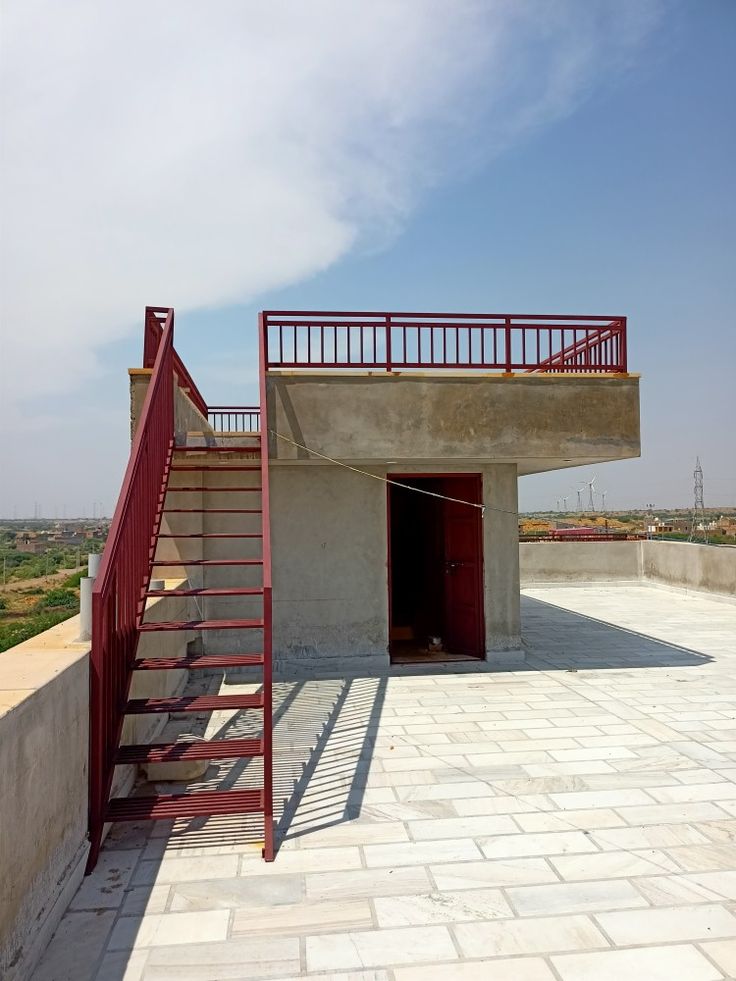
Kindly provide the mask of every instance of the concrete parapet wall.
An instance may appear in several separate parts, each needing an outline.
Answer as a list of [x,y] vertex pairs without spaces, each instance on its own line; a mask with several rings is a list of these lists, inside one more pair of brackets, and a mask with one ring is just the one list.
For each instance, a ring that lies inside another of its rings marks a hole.
[[580,583],[615,581],[643,581],[736,599],[736,548],[713,546],[673,541],[647,540],[616,542],[547,542],[521,543],[519,547],[521,584],[544,583]]
[[644,578],[653,582],[704,592],[736,597],[736,548],[710,546],[684,542],[651,540],[641,542],[642,562],[642,573]]
[[519,544],[520,568],[520,579],[522,584],[551,582],[622,581],[635,581],[641,579],[641,542],[634,541],[616,542],[528,542]]
[[82,878],[87,849],[89,678],[89,646],[73,643],[79,632],[79,618],[75,618],[0,654],[0,771],[3,787],[0,800],[0,976],[5,981],[26,981]]

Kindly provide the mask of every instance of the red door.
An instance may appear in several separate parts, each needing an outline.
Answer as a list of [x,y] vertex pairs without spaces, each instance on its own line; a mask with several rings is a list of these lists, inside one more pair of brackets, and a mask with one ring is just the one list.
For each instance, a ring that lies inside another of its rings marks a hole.
[[[480,508],[445,500],[443,504],[444,552],[444,593],[446,646],[451,653],[480,657],[484,656],[482,552],[482,520]],[[446,496],[473,503],[481,503],[481,475],[460,475],[443,478],[441,493]]]

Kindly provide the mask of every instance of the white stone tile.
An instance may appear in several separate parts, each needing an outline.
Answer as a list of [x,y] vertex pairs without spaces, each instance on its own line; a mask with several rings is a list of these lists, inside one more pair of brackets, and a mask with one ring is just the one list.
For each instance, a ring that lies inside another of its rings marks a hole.
[[678,942],[731,937],[736,943],[736,918],[723,906],[714,904],[666,909],[641,910],[634,912],[614,912],[597,915],[598,921],[615,945],[625,945]]
[[558,881],[558,877],[544,858],[512,858],[505,860],[470,862],[430,866],[430,871],[440,891],[472,889],[481,886],[503,886],[544,883]]
[[73,910],[96,910],[106,908],[117,908],[122,904],[125,892],[140,854],[140,850],[114,850],[101,852],[94,875],[84,878],[69,907]]
[[479,840],[479,844],[486,859],[543,855],[560,855],[570,853],[581,853],[598,851],[588,836],[579,831],[531,834],[520,834]]
[[526,920],[510,920],[486,923],[468,923],[455,926],[454,931],[461,950],[466,957],[478,957],[528,954],[605,948],[609,946],[604,936],[587,916],[553,916]]
[[699,784],[695,783],[685,786],[675,786],[656,788],[651,789],[652,796],[662,803],[732,800],[736,799],[736,785],[729,782],[718,782]]
[[510,958],[446,964],[434,966],[425,965],[413,968],[399,968],[394,971],[395,981],[554,981],[554,977],[549,967],[541,958],[534,957]]
[[338,898],[380,897],[406,893],[417,893],[431,890],[431,885],[424,867],[409,867],[366,869],[352,871],[306,874],[305,879],[307,897],[311,900]]
[[694,946],[680,944],[672,946],[643,948],[634,950],[620,950],[578,954],[558,955],[551,958],[553,965],[564,981],[621,981],[623,977],[639,978],[643,981],[712,981],[719,981],[721,975]]
[[624,789],[620,790],[596,790],[566,793],[554,793],[550,795],[555,804],[563,810],[574,810],[588,808],[612,808],[624,806],[643,805],[652,804],[652,799],[645,792],[639,789]]
[[552,804],[545,795],[534,794],[517,796],[505,795],[494,797],[481,797],[456,800],[452,802],[456,812],[463,816],[506,814],[511,814],[515,815],[528,812],[548,811],[554,809]]
[[259,875],[256,868],[255,874],[227,879],[205,880],[175,884],[164,888],[171,891],[170,911],[175,912],[214,909],[229,909],[250,906],[257,907],[268,904],[272,909],[300,902],[304,897],[304,877],[298,874]]
[[149,949],[143,981],[242,981],[300,974],[299,938],[271,937],[253,939],[232,939],[226,942],[201,944],[197,943]]
[[603,747],[560,750],[551,751],[550,755],[559,762],[565,762],[591,760],[609,760],[634,759],[636,754],[626,747],[614,746],[616,747]]
[[736,943],[733,939],[723,940],[703,943],[700,945],[702,949],[718,966],[729,978],[736,977]]
[[647,806],[624,807],[618,808],[619,814],[631,825],[693,823],[704,821],[716,821],[725,819],[728,815],[714,803],[706,802],[662,804],[654,804]]
[[96,963],[105,948],[106,942],[114,923],[115,911],[107,910],[99,913],[87,912],[69,912],[63,918],[33,975],[33,981],[91,981]]
[[620,827],[624,825],[624,821],[613,810],[602,808],[600,809],[591,809],[535,813],[520,813],[515,815],[514,819],[524,832],[550,832],[574,830],[590,830],[598,828]]
[[520,916],[542,916],[551,914],[580,913],[644,907],[646,902],[632,884],[622,878],[614,880],[567,883],[521,887],[512,887],[507,890],[508,897]]
[[277,859],[271,866],[264,864],[262,858],[254,856],[242,860],[240,875],[281,874],[357,869],[361,867],[360,853],[357,847],[321,847],[279,852]]
[[641,827],[632,827],[610,828],[594,830],[591,835],[595,843],[603,850],[662,848],[670,848],[679,846],[708,844],[708,839],[698,829],[685,824],[679,825],[649,825]]
[[108,946],[110,951],[185,944],[204,943],[224,940],[227,936],[230,913],[226,910],[212,910],[183,913],[151,914],[141,917],[122,917],[115,925]]
[[139,916],[149,913],[162,913],[166,911],[172,888],[169,884],[163,885],[134,887],[126,891],[120,912],[121,916],[134,915]]
[[663,874],[679,872],[680,868],[665,852],[651,849],[639,852],[625,851],[599,853],[587,855],[556,856],[550,859],[551,863],[565,881],[576,881]]
[[142,981],[148,953],[146,949],[134,951],[119,951],[106,954],[103,959],[94,977],[94,981]]
[[452,838],[474,837],[488,835],[518,834],[518,827],[510,817],[481,815],[483,816],[464,816],[455,818],[435,819],[409,822],[409,827],[412,837],[417,841],[421,841]]
[[440,845],[431,841],[411,842],[407,844],[385,845],[370,845],[365,847],[364,851],[366,863],[369,868],[393,866],[425,865],[437,861],[455,862],[460,861],[470,861],[481,857],[481,852],[475,843],[469,839],[449,840],[443,839]]
[[134,872],[132,885],[145,885],[173,883],[202,879],[229,878],[238,874],[239,855],[206,855],[189,858],[166,857],[158,861],[141,861]]
[[416,963],[433,963],[456,960],[457,954],[450,935],[444,926],[398,928],[317,936],[307,936],[306,941],[307,971],[337,971],[354,968],[375,967]]
[[512,917],[513,913],[499,889],[470,890],[434,892],[416,895],[377,898],[374,902],[379,927],[394,927],[437,924]]
[[314,934],[318,933],[369,929],[373,927],[372,915],[369,902],[365,899],[342,899],[317,902],[304,902],[286,905],[254,906],[233,910],[231,933],[232,937],[272,934]]
[[716,870],[732,870],[736,865],[736,850],[733,844],[710,844],[671,849],[667,852],[684,869],[689,872],[696,872]]
[[704,903],[718,902],[727,897],[721,892],[717,892],[697,882],[693,876],[680,875],[676,875],[649,877],[640,877],[635,880],[637,889],[647,900],[651,905],[668,907]]

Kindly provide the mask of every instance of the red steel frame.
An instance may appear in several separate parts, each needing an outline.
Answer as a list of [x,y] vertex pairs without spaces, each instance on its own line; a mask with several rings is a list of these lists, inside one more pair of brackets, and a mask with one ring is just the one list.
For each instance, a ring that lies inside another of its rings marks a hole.
[[404,370],[419,369],[476,369],[517,372],[621,374],[627,371],[626,318],[601,316],[353,312],[267,311],[260,314],[266,349],[266,370],[277,368],[360,369]]
[[262,535],[263,619],[264,624],[263,635],[263,733],[264,751],[263,755],[264,777],[264,845],[263,854],[266,861],[273,861],[274,855],[272,717],[272,631],[273,624],[272,603],[272,562],[270,532],[269,453],[269,435],[267,407],[265,333],[261,315],[259,319],[259,375],[261,466]]
[[112,784],[115,757],[120,739],[150,572],[150,567],[163,505],[163,496],[174,447],[174,387],[173,310],[168,310],[152,369],[152,374],[135,435],[129,462],[92,593],[92,637],[90,667],[90,788],[89,815],[91,847],[88,862],[88,871],[96,864],[104,826],[104,815]]
[[[264,859],[274,860],[272,741],[272,583],[269,505],[269,483],[264,334],[262,326],[259,335],[260,407],[217,407],[210,410],[173,346],[174,309],[146,307],[143,366],[151,369],[151,377],[138,423],[126,472],[92,595],[92,637],[90,667],[90,751],[89,806],[90,851],[86,871],[95,867],[99,853],[120,740],[152,567],[175,444],[174,383],[178,384],[203,414],[236,413],[249,435],[260,435],[260,463],[262,498],[263,568],[263,673]],[[260,425],[260,432],[252,430],[253,421]]]

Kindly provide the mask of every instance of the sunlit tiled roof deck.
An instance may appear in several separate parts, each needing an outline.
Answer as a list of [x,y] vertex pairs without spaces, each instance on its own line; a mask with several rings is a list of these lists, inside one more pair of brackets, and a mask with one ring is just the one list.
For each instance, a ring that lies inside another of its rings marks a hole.
[[[239,817],[115,827],[97,868],[82,885],[35,975],[36,981],[199,981],[304,977],[380,981],[445,981],[492,978],[496,981],[606,981],[628,975],[654,981],[703,981],[736,976],[736,605],[644,585],[528,588],[523,599],[528,660],[508,670],[397,670],[385,677],[290,680],[275,689],[277,799],[281,848],[274,865],[266,865]],[[258,781],[257,768],[240,760],[236,767],[212,766],[200,786]],[[213,725],[239,734],[239,719],[223,714]]]

